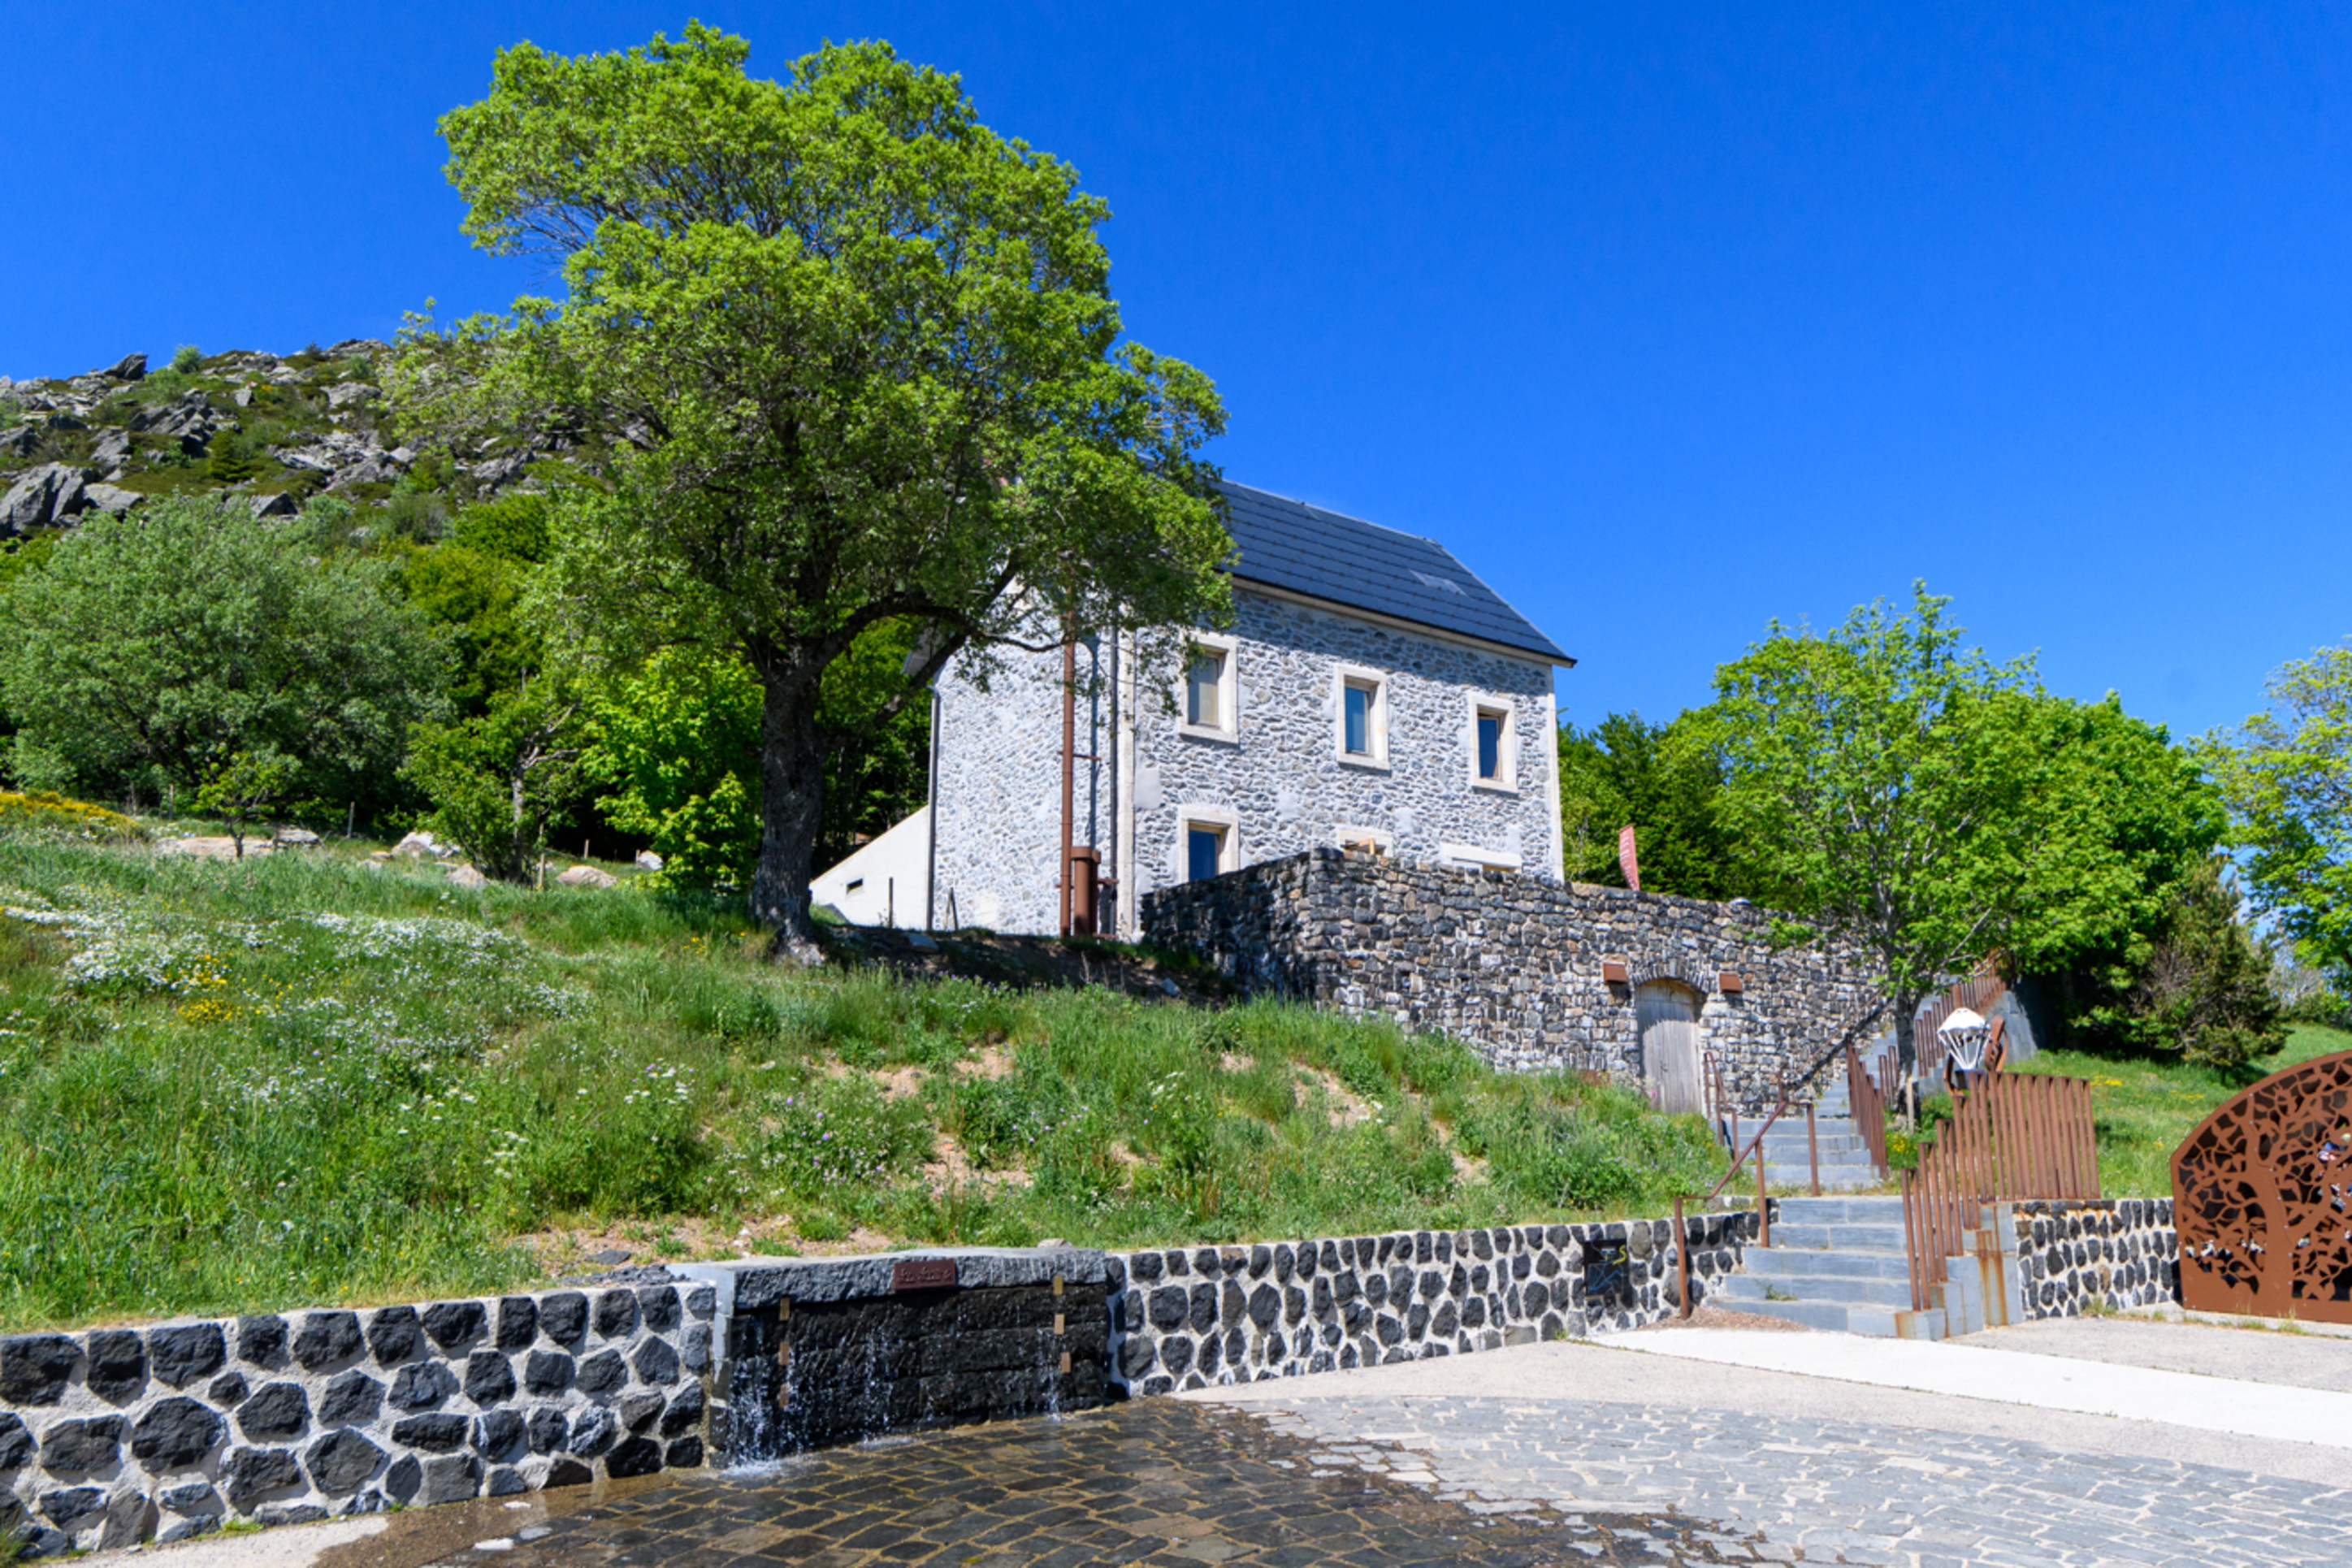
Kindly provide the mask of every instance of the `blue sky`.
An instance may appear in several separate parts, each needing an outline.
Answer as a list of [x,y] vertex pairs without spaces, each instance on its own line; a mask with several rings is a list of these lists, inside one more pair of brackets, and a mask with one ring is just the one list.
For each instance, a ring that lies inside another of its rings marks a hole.
[[622,47],[698,16],[747,36],[767,72],[827,37],[887,37],[908,57],[961,72],[987,122],[1069,160],[1111,205],[1115,283],[1133,335],[1213,374],[1232,415],[1215,454],[1234,478],[1442,539],[1583,661],[1559,679],[1564,710],[1580,722],[1629,707],[1658,718],[1706,699],[1711,672],[1779,618],[1823,624],[1924,576],[1991,653],[2038,651],[2048,684],[2194,731],[2242,716],[2276,664],[2352,633],[2352,22],[2306,6],[1920,7],[1524,8],[707,4],[697,13],[626,5],[66,5],[8,1],[4,18],[17,84],[0,284],[0,374],[59,374],[192,341],[210,351],[387,334],[430,295],[448,312],[497,307],[543,279],[466,248],[432,122],[485,89],[494,48],[524,37],[564,52]]

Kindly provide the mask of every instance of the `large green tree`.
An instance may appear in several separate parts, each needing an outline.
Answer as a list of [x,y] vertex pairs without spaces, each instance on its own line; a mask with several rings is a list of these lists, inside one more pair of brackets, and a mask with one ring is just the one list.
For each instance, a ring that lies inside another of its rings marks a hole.
[[210,784],[243,799],[266,777],[272,795],[347,800],[397,766],[409,725],[437,711],[444,678],[445,650],[421,615],[393,591],[388,565],[345,553],[315,559],[310,536],[296,523],[256,520],[242,501],[167,500],[126,519],[92,518],[60,538],[42,565],[16,576],[0,603],[0,693],[17,723],[15,771],[26,782],[61,787],[104,788],[140,775],[173,784],[192,797]]
[[2195,757],[2110,700],[2091,705],[2050,697],[2040,689],[2030,658],[1997,665],[1971,647],[1922,584],[1907,615],[1874,603],[1825,636],[1772,626],[1767,639],[1717,672],[1716,703],[1687,717],[1723,768],[1718,814],[1770,900],[1842,927],[1865,942],[1887,978],[1904,1059],[1915,1059],[1911,1016],[1921,997],[1994,952],[2023,971],[2061,966],[2158,926],[2168,917],[2175,886],[2220,837],[2220,805]]
[[[831,47],[794,62],[786,82],[752,79],[742,40],[691,25],[683,37],[614,54],[564,58],[522,44],[498,55],[490,94],[441,121],[473,241],[499,255],[537,251],[561,259],[563,298],[520,300],[511,316],[410,329],[385,379],[396,413],[421,431],[461,447],[564,426],[604,456],[593,483],[560,481],[553,496],[554,593],[570,624],[595,648],[693,641],[741,657],[761,686],[760,846],[751,903],[800,952],[811,952],[807,890],[822,825],[824,757],[913,705],[950,658],[986,676],[992,651],[1117,628],[1139,633],[1149,659],[1173,667],[1180,628],[1230,613],[1220,564],[1229,550],[1200,447],[1222,427],[1222,407],[1205,376],[1123,339],[1098,230],[1108,212],[1064,163],[983,127],[956,78],[900,61],[885,44]],[[825,722],[825,675],[872,628],[896,620],[917,627],[916,651],[859,712]]]
[[2325,648],[2277,669],[2267,685],[2269,707],[2232,731],[2210,738],[2207,750],[2231,811],[2233,839],[2242,853],[2249,891],[2256,907],[2273,915],[2301,952],[2326,973],[2339,991],[2352,986],[2352,646]]
[[1565,871],[1570,879],[1612,886],[1624,884],[1618,856],[1619,830],[1628,825],[1636,828],[1640,875],[1646,889],[1714,900],[1750,895],[1734,840],[1723,828],[1716,805],[1721,783],[1719,761],[1705,744],[1693,744],[1688,723],[1651,723],[1635,713],[1612,713],[1586,731],[1563,722],[1558,735]]

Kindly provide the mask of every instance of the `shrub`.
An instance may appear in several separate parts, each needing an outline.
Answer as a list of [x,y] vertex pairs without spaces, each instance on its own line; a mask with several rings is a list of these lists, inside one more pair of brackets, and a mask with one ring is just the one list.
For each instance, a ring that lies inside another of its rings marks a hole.
[[252,438],[240,428],[233,426],[215,435],[209,446],[206,470],[208,478],[221,485],[235,485],[253,479],[261,473],[268,461]]
[[170,369],[182,374],[191,374],[198,370],[203,356],[198,346],[192,344],[182,344],[177,347],[169,363]]
[[95,844],[140,842],[148,837],[146,829],[134,819],[121,813],[47,792],[0,793],[0,836],[57,838]]

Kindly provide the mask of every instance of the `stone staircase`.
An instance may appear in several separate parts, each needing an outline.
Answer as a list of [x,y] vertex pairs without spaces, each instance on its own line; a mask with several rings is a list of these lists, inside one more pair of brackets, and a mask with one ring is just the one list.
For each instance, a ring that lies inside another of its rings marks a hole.
[[1816,1329],[1884,1337],[1937,1340],[2024,1319],[2020,1278],[2007,1215],[1989,1205],[1984,1227],[1968,1234],[1967,1255],[1948,1261],[1948,1283],[1935,1288],[1927,1309],[1912,1310],[1902,1197],[1843,1195],[1776,1199],[1770,1247],[1748,1247],[1742,1271],[1720,1281],[1714,1300],[1729,1310],[1778,1317]]
[[[1844,1075],[1838,1073],[1815,1106],[1814,1136],[1818,1142],[1820,1184],[1823,1192],[1847,1192],[1876,1186],[1880,1181],[1851,1113]],[[1762,1150],[1768,1184],[1776,1188],[1810,1186],[1812,1177],[1806,1124],[1800,1109],[1774,1122],[1765,1132]]]

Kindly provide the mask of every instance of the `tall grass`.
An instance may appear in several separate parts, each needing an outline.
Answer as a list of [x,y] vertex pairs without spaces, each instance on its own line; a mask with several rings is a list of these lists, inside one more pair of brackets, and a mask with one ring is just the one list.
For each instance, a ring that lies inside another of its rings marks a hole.
[[[1658,1118],[1626,1092],[1561,1078],[1496,1075],[1458,1044],[1273,1004],[1209,1013],[1095,991],[1010,992],[963,980],[908,984],[874,972],[798,972],[764,962],[765,939],[725,904],[641,891],[456,889],[432,870],[373,869],[331,850],[221,864],[56,842],[0,840],[0,1326],[510,1288],[546,1269],[516,1238],[550,1228],[692,1218],[814,1242],[863,1229],[895,1241],[1140,1243],[1499,1222],[1651,1205],[1711,1179],[1719,1159],[1696,1120]],[[974,1173],[947,1174],[951,1150]]]

